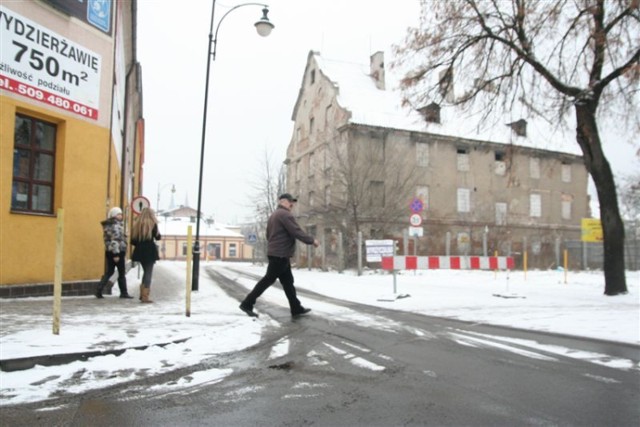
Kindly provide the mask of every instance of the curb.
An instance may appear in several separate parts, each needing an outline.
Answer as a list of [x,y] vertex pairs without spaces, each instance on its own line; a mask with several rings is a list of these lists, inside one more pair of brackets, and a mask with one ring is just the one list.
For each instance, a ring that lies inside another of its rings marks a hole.
[[147,345],[117,349],[98,351],[85,352],[61,354],[36,356],[12,359],[0,360],[0,371],[6,372],[10,372],[30,369],[37,365],[48,366],[54,366],[67,364],[76,361],[85,361],[91,358],[108,355],[113,355],[118,356],[129,350],[145,350],[151,347],[164,347],[171,344],[177,344],[187,342],[191,337],[176,340],[164,343]]

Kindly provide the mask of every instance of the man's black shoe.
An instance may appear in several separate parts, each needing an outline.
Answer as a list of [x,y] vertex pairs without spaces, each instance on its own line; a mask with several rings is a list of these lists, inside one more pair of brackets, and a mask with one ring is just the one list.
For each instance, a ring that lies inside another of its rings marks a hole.
[[127,294],[121,294],[119,298],[124,299],[133,299],[133,297]]
[[257,313],[254,312],[252,308],[250,308],[246,307],[241,304],[240,304],[239,308],[249,316],[252,317],[259,317]]
[[292,312],[292,317],[295,318],[308,314],[311,310],[312,309],[302,307],[301,309],[293,313]]

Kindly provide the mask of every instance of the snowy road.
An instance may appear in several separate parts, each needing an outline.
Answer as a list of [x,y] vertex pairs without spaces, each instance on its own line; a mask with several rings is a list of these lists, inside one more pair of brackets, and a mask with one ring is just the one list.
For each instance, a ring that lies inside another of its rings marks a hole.
[[[304,304],[314,308],[310,316],[291,322],[282,290],[269,289],[256,307],[261,316],[257,320],[247,317],[246,321],[260,325],[262,330],[260,342],[245,350],[214,356],[196,365],[103,390],[92,391],[59,407],[38,413],[39,420],[51,425],[117,425],[156,426],[174,425],[251,426],[260,425],[283,426],[500,425],[640,425],[640,359],[637,346],[561,336],[445,319],[339,300],[298,289]],[[240,301],[255,281],[255,276],[236,268],[206,266],[206,274],[233,300]],[[22,418],[31,425],[41,424],[32,418]],[[14,407],[11,414],[18,420],[19,413]]]

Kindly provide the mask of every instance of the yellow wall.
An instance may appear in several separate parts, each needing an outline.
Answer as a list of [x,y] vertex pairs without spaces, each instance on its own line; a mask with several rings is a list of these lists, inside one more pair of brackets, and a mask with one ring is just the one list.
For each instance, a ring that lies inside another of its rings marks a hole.
[[[116,204],[119,199],[119,166],[111,142],[109,130],[84,119],[62,114],[2,95],[0,104],[0,285],[13,284],[48,283],[53,281],[55,250],[56,213],[58,208],[63,208],[65,212],[63,274],[63,281],[95,279],[102,275],[104,263],[101,221],[106,215],[107,203]],[[56,141],[54,215],[37,215],[11,212],[11,198],[13,163],[13,133],[15,113],[21,113],[57,124],[58,128]],[[111,177],[111,193],[108,198],[106,182],[109,154],[112,158]]]

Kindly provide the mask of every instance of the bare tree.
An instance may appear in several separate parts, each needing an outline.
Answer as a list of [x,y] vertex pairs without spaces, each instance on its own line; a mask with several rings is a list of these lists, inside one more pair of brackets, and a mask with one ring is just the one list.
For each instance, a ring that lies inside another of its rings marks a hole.
[[[613,173],[603,151],[599,127],[600,120],[606,116],[616,121],[616,126],[626,126],[637,134],[640,129],[640,116],[638,112],[640,72],[640,0],[499,0],[443,0],[424,2],[420,28],[410,28],[405,45],[397,48],[400,59],[393,65],[407,67],[411,70],[403,82],[407,102],[420,106],[435,102],[449,103],[483,112],[486,118],[494,111],[510,111],[516,104],[523,105],[532,114],[562,126],[572,111],[576,129],[576,140],[582,151],[585,165],[595,184],[599,200],[604,239],[604,259],[605,295],[615,295],[627,292],[624,258],[624,227],[620,213]],[[452,96],[451,85],[456,85],[459,79],[472,83],[460,96]]]
[[330,196],[316,202],[316,213],[323,215],[326,223],[341,231],[347,240],[346,252],[347,264],[351,266],[357,255],[356,237],[361,230],[366,238],[381,238],[392,235],[408,210],[411,198],[415,195],[418,175],[412,163],[413,159],[406,159],[406,141],[395,140],[385,131],[360,130],[356,127],[327,143],[326,149],[330,160],[331,168],[328,172],[330,176],[326,182],[330,182]]
[[256,243],[255,248],[264,248],[264,253],[266,256],[266,225],[269,217],[277,207],[279,194],[283,193],[285,189],[285,171],[282,164],[278,165],[273,161],[272,156],[265,147],[261,161],[261,165],[258,174],[254,177],[252,186],[254,191],[252,195],[251,204],[254,210],[254,223],[253,227],[256,232],[258,241]]
[[640,224],[640,173],[636,172],[637,173],[623,177],[621,187],[619,192],[620,196],[621,209],[623,217],[632,224]]

